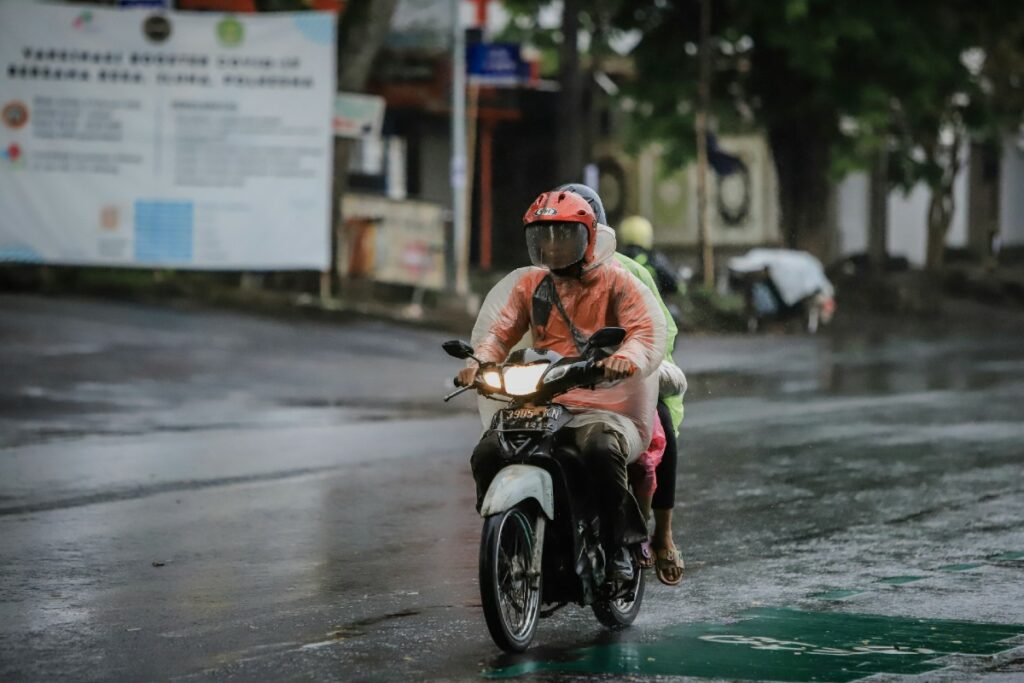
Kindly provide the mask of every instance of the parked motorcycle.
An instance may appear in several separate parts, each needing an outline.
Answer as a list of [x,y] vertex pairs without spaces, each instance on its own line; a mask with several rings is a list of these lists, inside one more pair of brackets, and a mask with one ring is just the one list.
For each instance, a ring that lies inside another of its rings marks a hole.
[[799,320],[804,330],[812,334],[818,331],[819,327],[830,323],[836,308],[833,285],[828,279],[819,260],[807,252],[783,249],[754,249],[741,256],[730,259],[728,263],[730,287],[744,295],[748,330],[755,333],[768,321]]
[[584,465],[566,427],[573,415],[555,400],[559,395],[581,387],[593,388],[605,378],[597,361],[610,355],[608,349],[623,342],[624,329],[608,327],[594,333],[578,357],[565,357],[548,350],[523,349],[514,352],[501,364],[479,362],[468,343],[456,340],[443,343],[444,350],[454,358],[476,360],[480,366],[475,382],[444,397],[446,401],[470,389],[508,404],[494,415],[490,429],[496,432],[506,463],[491,482],[479,512],[484,519],[479,556],[479,583],[486,624],[495,643],[506,652],[523,652],[533,640],[538,620],[571,603],[591,607],[599,622],[612,629],[628,627],[639,613],[645,588],[644,574],[635,559],[631,581],[613,580],[605,574],[608,549],[602,548],[598,512]]

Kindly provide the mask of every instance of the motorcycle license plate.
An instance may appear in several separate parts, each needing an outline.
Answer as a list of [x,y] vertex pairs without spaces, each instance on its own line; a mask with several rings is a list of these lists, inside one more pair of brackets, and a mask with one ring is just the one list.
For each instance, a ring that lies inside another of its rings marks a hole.
[[535,407],[533,408],[521,408],[510,411],[507,415],[508,419],[513,420],[523,420],[536,418],[544,416],[548,410],[544,407]]

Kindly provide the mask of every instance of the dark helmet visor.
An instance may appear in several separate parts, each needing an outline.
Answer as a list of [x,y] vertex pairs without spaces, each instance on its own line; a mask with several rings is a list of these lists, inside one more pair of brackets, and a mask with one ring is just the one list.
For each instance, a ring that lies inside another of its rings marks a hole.
[[576,222],[535,222],[525,227],[527,245],[531,261],[535,265],[554,270],[564,268],[579,262],[584,256],[588,242],[587,228],[584,224]]

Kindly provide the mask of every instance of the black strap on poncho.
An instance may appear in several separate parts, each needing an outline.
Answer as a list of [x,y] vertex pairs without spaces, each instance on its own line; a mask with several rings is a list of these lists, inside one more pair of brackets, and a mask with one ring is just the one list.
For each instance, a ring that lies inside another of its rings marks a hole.
[[582,353],[588,339],[573,323],[566,311],[558,295],[552,276],[548,273],[538,285],[532,296],[532,317],[534,324],[542,327],[546,326],[553,306],[558,310],[568,327],[578,352]]

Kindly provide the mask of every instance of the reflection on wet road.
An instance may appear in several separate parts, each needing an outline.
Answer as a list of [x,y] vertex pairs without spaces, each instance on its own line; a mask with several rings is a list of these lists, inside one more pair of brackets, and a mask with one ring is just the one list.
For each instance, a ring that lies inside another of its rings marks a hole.
[[479,430],[469,398],[454,406],[439,402],[457,365],[440,352],[442,334],[366,321],[337,326],[264,320],[229,313],[0,296],[0,679],[158,679],[477,680],[490,675],[529,680],[585,680],[604,674],[799,680],[852,680],[879,672],[919,680],[1010,679],[1024,674],[1024,479],[1022,475],[1024,360],[1019,321],[976,319],[917,327],[855,323],[817,338],[761,336],[683,339],[676,355],[692,380],[684,422],[677,537],[689,569],[676,590],[652,582],[637,626],[617,635],[603,631],[587,610],[568,608],[540,624],[536,649],[515,658],[498,654],[486,635],[475,581],[478,533],[466,459]]

